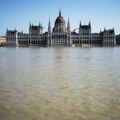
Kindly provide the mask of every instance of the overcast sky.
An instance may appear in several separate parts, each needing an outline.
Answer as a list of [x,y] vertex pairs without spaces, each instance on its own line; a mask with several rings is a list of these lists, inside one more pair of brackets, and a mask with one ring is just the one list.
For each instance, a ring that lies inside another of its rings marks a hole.
[[98,32],[106,27],[106,29],[110,29],[115,28],[116,34],[120,34],[120,0],[0,0],[0,35],[5,35],[6,31],[7,28],[12,29],[16,28],[18,31],[22,31],[28,33],[29,26],[30,20],[33,24],[37,25],[40,21],[45,28],[44,31],[46,31],[47,30],[49,17],[50,16],[52,28],[54,25],[54,23],[57,16],[58,16],[59,10],[61,7],[62,15],[65,19],[65,20],[67,24],[68,15],[70,19],[71,29],[72,30],[79,27],[79,23],[81,19],[82,24],[88,24],[89,21],[91,21],[92,27],[92,32]]

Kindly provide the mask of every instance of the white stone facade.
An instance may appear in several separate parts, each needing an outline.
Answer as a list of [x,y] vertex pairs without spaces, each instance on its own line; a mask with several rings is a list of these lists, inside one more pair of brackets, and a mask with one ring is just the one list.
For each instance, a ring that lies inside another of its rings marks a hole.
[[90,21],[88,25],[82,25],[80,21],[80,24],[78,30],[79,31],[78,33],[74,31],[72,32],[70,28],[70,23],[68,18],[67,28],[66,25],[66,23],[64,18],[62,16],[60,10],[59,15],[56,19],[55,22],[53,29],[52,29],[50,20],[49,18],[48,27],[48,31],[44,33],[43,32],[43,28],[41,24],[35,26],[30,23],[29,28],[29,33],[18,32],[17,30],[7,30],[6,35],[6,45],[9,46],[47,46],[61,45],[70,46],[74,45],[77,46],[89,46],[87,47],[96,46],[115,46],[116,44],[116,40],[115,33],[114,29],[107,30],[105,29],[102,33],[100,30],[100,33],[91,33],[91,25]]

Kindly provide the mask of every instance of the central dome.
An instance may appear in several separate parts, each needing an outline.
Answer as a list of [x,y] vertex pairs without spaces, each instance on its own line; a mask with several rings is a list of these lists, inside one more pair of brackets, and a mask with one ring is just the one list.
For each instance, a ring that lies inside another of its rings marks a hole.
[[53,31],[54,32],[66,32],[66,27],[64,18],[61,16],[61,12],[60,10],[59,15],[56,19],[55,21],[55,25]]
[[55,22],[55,24],[61,24],[65,23],[65,21],[63,17],[62,16],[58,16]]

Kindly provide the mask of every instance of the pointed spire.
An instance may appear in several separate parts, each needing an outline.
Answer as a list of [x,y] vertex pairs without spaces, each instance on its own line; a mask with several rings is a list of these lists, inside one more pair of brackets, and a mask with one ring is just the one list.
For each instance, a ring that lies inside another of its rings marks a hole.
[[59,9],[59,16],[61,16],[61,9]]
[[69,15],[68,18],[68,27],[70,25],[69,20]]
[[8,32],[8,27],[6,30],[6,35]]
[[80,20],[79,27],[79,34],[81,34],[81,22]]
[[49,24],[50,22],[50,15],[49,17]]
[[39,28],[41,26],[39,21]]
[[39,23],[40,27],[42,26],[41,22]]
[[114,26],[113,29],[114,31]]
[[79,29],[81,26],[81,22],[80,20]]
[[49,18],[49,23],[48,23],[50,26],[50,15]]
[[67,28],[67,32],[70,32],[70,25],[69,18],[68,16],[68,21]]
[[91,21],[89,21],[89,27],[91,27]]
[[49,16],[48,28],[48,33],[51,33],[51,25],[50,18]]
[[113,31],[115,34],[115,30],[113,26]]
[[106,31],[106,28],[104,26],[104,31]]
[[31,26],[31,20],[29,26],[30,28]]

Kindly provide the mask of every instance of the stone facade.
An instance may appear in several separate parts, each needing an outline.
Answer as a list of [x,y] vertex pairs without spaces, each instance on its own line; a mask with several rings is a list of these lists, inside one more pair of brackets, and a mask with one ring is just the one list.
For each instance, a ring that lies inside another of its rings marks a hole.
[[48,31],[44,33],[43,32],[43,28],[41,24],[37,25],[36,26],[30,23],[29,28],[29,33],[18,32],[15,28],[15,30],[7,30],[6,35],[6,45],[9,46],[51,46],[58,45],[73,46],[71,45],[83,47],[100,46],[115,46],[116,44],[116,40],[115,33],[114,29],[107,30],[105,29],[101,32],[100,30],[100,33],[92,33],[91,30],[91,25],[90,21],[88,25],[82,25],[81,22],[80,22],[78,30],[80,32],[75,32],[76,28],[74,31],[71,31],[69,18],[68,17],[67,27],[66,24],[65,19],[62,17],[61,12],[60,10],[59,12],[59,16],[56,18],[55,23],[53,29],[52,29],[50,20],[49,18],[48,27]]
[[120,34],[116,36],[116,44],[119,45],[120,45]]

